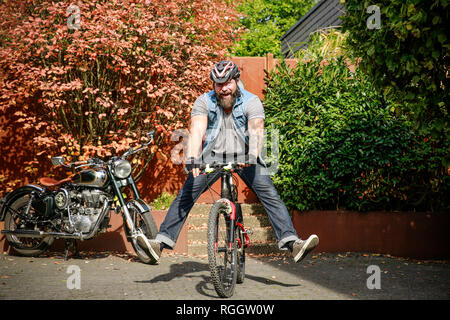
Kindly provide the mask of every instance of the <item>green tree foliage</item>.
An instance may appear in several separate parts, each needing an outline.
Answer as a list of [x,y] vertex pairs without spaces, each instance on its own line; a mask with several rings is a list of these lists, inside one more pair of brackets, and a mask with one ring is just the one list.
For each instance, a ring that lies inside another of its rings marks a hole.
[[298,65],[292,69],[282,62],[269,76],[265,104],[267,126],[273,126],[280,131],[280,148],[279,168],[273,180],[282,198],[289,207],[304,210],[318,209],[381,210],[448,210],[449,176],[441,161],[450,146],[439,147],[428,136],[417,134],[409,120],[393,111],[393,104],[375,89],[370,78],[357,67],[336,46],[343,37],[335,33],[327,38],[331,41],[322,40],[318,34],[308,50],[300,53]]
[[[360,67],[374,82],[377,89],[396,101],[400,108],[410,116],[422,130],[432,132],[434,140],[447,140],[449,131],[449,79],[448,75],[450,63],[448,33],[449,9],[448,0],[393,0],[373,1],[345,0],[346,13],[343,17],[343,30],[349,32],[348,44],[361,59]],[[376,27],[368,27],[368,23],[378,12],[380,24]],[[445,164],[449,164],[448,155]]]
[[263,56],[268,53],[272,53],[277,57],[281,57],[281,46],[280,37],[290,28],[306,13],[311,9],[315,2],[314,0],[287,0],[283,1],[273,0],[251,0],[243,2],[236,8],[244,15],[241,19],[241,23],[248,31],[243,33],[232,50],[233,54],[240,56]]

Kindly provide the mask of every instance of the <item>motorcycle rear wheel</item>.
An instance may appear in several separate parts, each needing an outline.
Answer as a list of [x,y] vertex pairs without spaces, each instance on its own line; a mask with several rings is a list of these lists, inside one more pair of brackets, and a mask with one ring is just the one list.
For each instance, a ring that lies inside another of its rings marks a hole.
[[[54,241],[54,237],[49,236],[42,238],[36,238],[22,237],[15,235],[7,234],[6,238],[10,246],[19,254],[25,256],[38,256],[49,248]],[[36,230],[37,225],[29,221],[25,221],[16,215],[15,212],[25,213],[30,198],[28,193],[13,202],[7,210],[5,218],[5,230],[15,230],[19,229],[30,230]],[[29,213],[29,217],[35,217],[39,215],[37,210],[31,206]],[[38,229],[44,231],[46,230]]]

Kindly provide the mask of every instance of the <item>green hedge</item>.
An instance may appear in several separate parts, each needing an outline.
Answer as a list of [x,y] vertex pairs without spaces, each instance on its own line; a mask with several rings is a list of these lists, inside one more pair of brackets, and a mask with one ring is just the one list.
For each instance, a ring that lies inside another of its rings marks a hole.
[[376,210],[444,210],[449,207],[448,196],[449,177],[441,162],[449,148],[435,148],[429,137],[415,134],[412,124],[403,116],[395,115],[391,104],[378,94],[369,80],[357,68],[355,73],[351,73],[343,56],[320,63],[321,59],[300,63],[292,70],[283,62],[269,76],[265,102],[266,125],[277,128],[281,136],[279,166],[278,172],[272,177],[281,197],[288,207],[303,210],[321,209]]
[[[448,139],[450,117],[449,80],[448,76],[450,60],[450,48],[448,26],[450,8],[448,0],[345,0],[345,14],[340,17],[343,21],[342,30],[348,32],[347,44],[361,60],[360,68],[372,78],[379,91],[384,93],[401,104],[402,110],[408,113],[411,118],[426,131],[430,131],[435,139]],[[375,28],[367,24],[379,13],[379,24]],[[450,164],[450,153],[445,163]]]

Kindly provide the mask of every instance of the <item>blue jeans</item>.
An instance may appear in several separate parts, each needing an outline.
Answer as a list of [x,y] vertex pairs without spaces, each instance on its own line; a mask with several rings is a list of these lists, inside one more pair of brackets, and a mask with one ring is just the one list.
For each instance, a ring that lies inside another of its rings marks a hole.
[[[298,237],[286,207],[279,197],[266,168],[258,163],[237,171],[241,178],[256,195],[264,207],[271,223],[280,249],[288,242],[297,240]],[[195,178],[190,172],[185,183],[170,207],[164,221],[161,225],[156,240],[162,242],[168,247],[173,249],[182,228],[193,205],[200,196],[208,187],[213,185],[221,176],[220,171],[215,171],[207,175],[200,175]]]

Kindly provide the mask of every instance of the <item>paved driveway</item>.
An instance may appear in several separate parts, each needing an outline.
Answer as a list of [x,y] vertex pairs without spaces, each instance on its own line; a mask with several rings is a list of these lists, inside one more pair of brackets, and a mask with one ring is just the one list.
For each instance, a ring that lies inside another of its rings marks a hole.
[[[30,258],[0,254],[0,300],[26,299],[67,300],[73,299],[118,300],[136,299],[155,300],[218,300],[217,294],[209,280],[207,257],[196,257],[177,255],[164,253],[159,265],[152,266],[141,263],[133,256],[125,254],[103,253],[82,253],[81,258],[64,261],[61,253],[50,253],[37,258]],[[247,258],[245,283],[237,285],[235,294],[230,300],[290,300],[407,299],[450,299],[450,269],[448,261],[415,261],[379,255],[358,253],[322,254],[313,253],[298,264],[294,264],[286,255],[272,256],[252,256]]]

